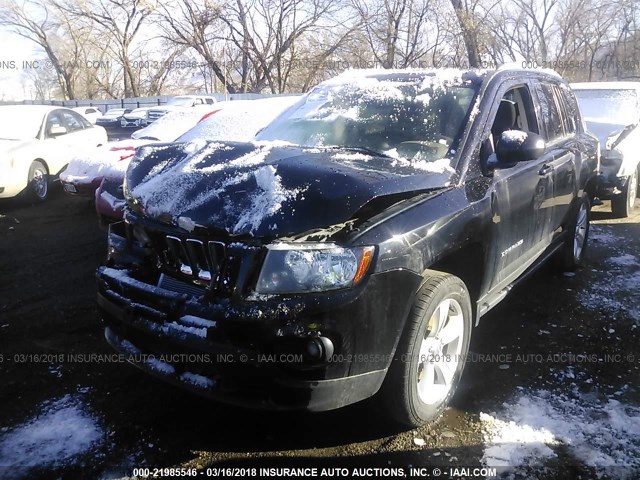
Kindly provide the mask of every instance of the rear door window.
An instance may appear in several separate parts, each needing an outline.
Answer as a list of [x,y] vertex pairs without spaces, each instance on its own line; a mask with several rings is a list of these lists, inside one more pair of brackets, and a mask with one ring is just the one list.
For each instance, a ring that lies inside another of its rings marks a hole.
[[63,121],[59,114],[59,111],[53,111],[48,114],[46,123],[45,128],[45,135],[47,138],[51,138],[55,137],[51,134],[51,130],[55,127],[65,126]]
[[544,124],[545,138],[547,142],[552,142],[557,139],[561,138],[565,135],[564,122],[561,109],[556,100],[555,90],[555,86],[545,83],[541,83],[539,91],[541,116]]
[[565,130],[567,134],[575,134],[578,129],[578,125],[580,121],[579,110],[577,103],[573,94],[568,88],[556,87],[557,96],[560,101],[563,112]]
[[63,120],[66,127],[69,132],[74,132],[80,130],[84,128],[82,120],[80,115],[76,114],[73,112],[61,110],[59,113]]

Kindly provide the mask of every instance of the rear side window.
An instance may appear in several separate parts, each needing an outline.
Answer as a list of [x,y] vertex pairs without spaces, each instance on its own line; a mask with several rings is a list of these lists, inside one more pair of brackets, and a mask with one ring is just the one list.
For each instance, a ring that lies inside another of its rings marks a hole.
[[54,111],[49,113],[45,126],[45,134],[47,138],[52,138],[50,133],[53,128],[56,127],[64,126],[63,121],[59,114],[59,111]]
[[571,92],[568,87],[556,87],[557,89],[558,97],[561,101],[563,111],[563,115],[565,119],[565,131],[569,134],[575,134],[578,130],[578,125],[580,122],[580,115],[578,105],[572,90]]
[[563,119],[560,108],[556,100],[555,89],[553,85],[544,83],[540,85],[540,106],[542,119],[545,126],[546,135],[546,139],[549,143],[564,136],[565,132],[564,131]]
[[60,114],[69,132],[81,130],[84,128],[83,124],[81,120],[81,116],[73,112],[67,111],[59,111]]

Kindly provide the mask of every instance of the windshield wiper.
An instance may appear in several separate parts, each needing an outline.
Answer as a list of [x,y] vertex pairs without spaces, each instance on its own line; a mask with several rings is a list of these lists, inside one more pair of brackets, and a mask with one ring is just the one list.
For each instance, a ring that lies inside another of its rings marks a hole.
[[351,151],[362,153],[365,153],[371,155],[386,158],[394,158],[389,155],[366,147],[356,146],[331,146],[327,148]]

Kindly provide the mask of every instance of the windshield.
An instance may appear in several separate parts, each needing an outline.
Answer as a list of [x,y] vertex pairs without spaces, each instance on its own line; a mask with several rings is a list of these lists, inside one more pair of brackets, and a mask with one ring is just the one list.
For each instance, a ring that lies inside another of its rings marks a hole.
[[443,79],[436,75],[422,75],[391,78],[363,77],[339,82],[340,78],[320,85],[313,90],[297,105],[278,118],[256,136],[256,140],[280,140],[307,147],[342,147],[368,150],[396,158],[425,161],[436,161],[455,153],[476,91],[470,81]]
[[189,97],[177,97],[170,99],[167,103],[167,105],[180,106],[185,107],[189,107],[193,105],[194,99]]
[[19,106],[6,106],[0,108],[0,139],[17,140],[24,140],[36,138],[40,130],[43,120],[43,113],[34,111],[28,108],[24,109]]
[[603,89],[583,90],[574,90],[583,116],[587,119],[605,121],[609,123],[622,124],[626,125],[630,124],[637,123],[639,119],[639,108],[636,90],[628,89],[615,89],[607,90]]

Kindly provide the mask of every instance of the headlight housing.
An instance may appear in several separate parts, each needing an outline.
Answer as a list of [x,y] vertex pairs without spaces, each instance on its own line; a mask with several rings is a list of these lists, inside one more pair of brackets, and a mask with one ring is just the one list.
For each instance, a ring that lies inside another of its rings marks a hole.
[[371,264],[375,250],[373,246],[348,248],[326,243],[298,244],[276,243],[269,246],[256,287],[256,292],[262,294],[273,294],[315,292],[345,288],[355,285],[361,280],[367,272]]

